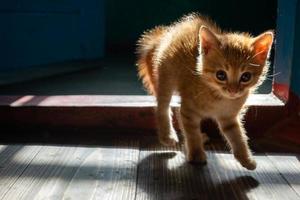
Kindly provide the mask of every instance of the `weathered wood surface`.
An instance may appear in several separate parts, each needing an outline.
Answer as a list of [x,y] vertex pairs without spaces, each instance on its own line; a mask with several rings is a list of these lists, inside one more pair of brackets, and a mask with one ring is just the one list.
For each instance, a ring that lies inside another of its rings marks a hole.
[[77,146],[55,146],[45,145],[41,146],[27,145],[12,145],[0,146],[0,199],[11,200],[18,199],[39,200],[56,200],[63,199],[98,200],[115,199],[119,200],[180,199],[264,199],[300,199],[299,188],[300,182],[299,161],[295,155],[287,154],[282,155],[261,153],[254,156],[258,163],[258,168],[254,171],[248,171],[241,166],[226,149],[219,145],[213,144],[207,145],[208,165],[192,165],[186,162],[182,146],[178,144],[177,148],[166,148],[158,145],[157,140],[142,138],[122,140],[103,140],[101,145]]
[[[283,178],[281,172],[273,164],[265,154],[258,154],[254,156],[258,163],[258,168],[254,171],[248,171],[241,166],[227,150],[224,153],[224,148],[217,145],[207,145],[208,164],[203,166],[199,165],[192,165],[185,162],[185,159],[180,147],[173,149],[167,149],[159,148],[155,145],[146,142],[142,146],[140,156],[137,189],[137,199],[141,200],[152,199],[237,199],[237,200],[244,199],[300,199],[300,197],[295,191],[300,181],[299,176],[293,176],[292,184],[295,188],[291,187],[287,180]],[[290,165],[299,165],[299,161],[294,160]],[[294,166],[292,174],[296,173],[296,169]]]
[[298,194],[300,200],[300,167],[299,156],[291,154],[278,154],[280,155],[272,154],[267,154],[269,158],[283,177],[288,183],[291,188]]
[[[116,146],[108,147],[73,147],[51,146],[44,146],[21,174],[17,176],[11,172],[9,178],[17,180],[0,199],[14,200],[13,199],[19,200],[24,199],[32,200],[34,199],[38,200],[75,199],[85,200],[94,199],[99,199],[103,200],[110,199],[134,199],[136,187],[137,166],[139,151],[137,147],[138,142],[132,142],[128,143],[123,143],[120,147]],[[18,160],[14,160],[14,165],[21,168],[24,164]],[[18,153],[27,155],[29,153],[21,151]],[[3,179],[1,178],[1,186]]]
[[237,185],[230,186],[235,193],[235,198],[231,199],[272,199],[276,200],[287,199],[293,200],[294,199],[300,199],[296,192],[291,188],[286,180],[282,177],[280,173],[265,154],[255,154],[255,160],[257,161],[258,165],[255,171],[249,171],[241,167],[231,154],[222,152],[215,154],[222,164],[224,169],[225,167],[224,174],[228,169],[227,176],[234,178],[238,177],[242,177],[242,182],[237,182]]
[[20,180],[19,178],[24,172],[40,150],[42,146],[30,146],[14,145],[10,145],[8,146],[1,146],[0,149],[0,199],[5,199],[5,197],[9,192],[13,191],[13,188],[16,183]]

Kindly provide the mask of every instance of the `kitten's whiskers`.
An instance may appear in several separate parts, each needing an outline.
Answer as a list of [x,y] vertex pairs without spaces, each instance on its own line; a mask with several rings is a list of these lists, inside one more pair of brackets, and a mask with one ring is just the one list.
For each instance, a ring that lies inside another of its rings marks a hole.
[[258,67],[261,66],[261,65],[253,63],[249,63],[250,66]]
[[257,53],[248,59],[246,60],[250,60],[254,58],[260,54],[265,52],[266,51],[261,51]]

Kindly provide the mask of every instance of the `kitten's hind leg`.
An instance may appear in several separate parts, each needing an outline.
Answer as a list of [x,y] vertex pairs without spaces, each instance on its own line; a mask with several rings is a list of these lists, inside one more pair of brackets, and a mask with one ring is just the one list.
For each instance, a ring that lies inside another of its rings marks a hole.
[[170,106],[170,104],[173,92],[173,89],[169,83],[165,81],[161,81],[158,85],[157,102],[157,109],[156,113],[158,129],[158,133],[159,139],[162,144],[166,146],[175,146],[178,141],[178,138],[175,130],[174,129],[172,122],[172,112]]
[[181,109],[180,111],[181,117],[180,116],[181,121],[181,125],[183,129],[183,132],[185,136],[185,143],[187,160],[192,163],[196,163],[205,164],[206,162],[206,155],[204,147],[204,143],[207,142],[208,138],[207,135],[200,132],[200,123],[201,119],[192,115],[189,111],[182,108]]

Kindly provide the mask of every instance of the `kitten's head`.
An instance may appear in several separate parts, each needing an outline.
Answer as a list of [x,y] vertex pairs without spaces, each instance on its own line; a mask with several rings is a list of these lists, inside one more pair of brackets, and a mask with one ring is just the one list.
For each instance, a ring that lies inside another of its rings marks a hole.
[[267,31],[256,37],[252,37],[248,34],[234,33],[230,33],[219,35],[217,35],[212,32],[206,27],[202,26],[199,32],[199,38],[200,42],[199,51],[201,52],[199,58],[198,67],[203,77],[206,80],[207,84],[217,90],[224,97],[232,99],[238,98],[246,94],[257,86],[263,81],[268,68],[268,59],[273,40],[273,31]]

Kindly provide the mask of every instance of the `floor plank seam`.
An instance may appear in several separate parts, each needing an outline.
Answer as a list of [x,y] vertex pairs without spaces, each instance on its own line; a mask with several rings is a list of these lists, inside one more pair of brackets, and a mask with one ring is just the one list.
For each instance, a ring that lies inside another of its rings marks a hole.
[[5,193],[2,198],[3,199],[5,199],[6,195],[8,194],[12,187],[14,187],[14,186],[18,181],[20,178],[24,173],[25,172],[32,162],[42,149],[41,146],[38,151],[36,153],[28,163],[27,165],[18,176],[13,183]]
[[134,200],[138,199],[137,198],[138,188],[139,172],[140,168],[139,164],[141,156],[141,146],[140,144],[142,143],[138,142],[139,149],[138,156],[138,160],[136,170],[136,174],[135,187],[135,191]]
[[[286,181],[289,186],[296,194],[299,198],[300,200],[300,195],[289,182],[284,176],[281,172],[279,172],[280,176]],[[277,168],[275,165],[276,169],[277,169]]]
[[278,168],[276,165],[276,163],[274,163],[272,159],[269,158],[268,154],[265,154],[268,160],[271,162],[278,172],[281,178],[285,181],[286,181],[286,182],[290,188],[294,191],[299,198],[300,198],[300,195],[294,188],[291,184]]

